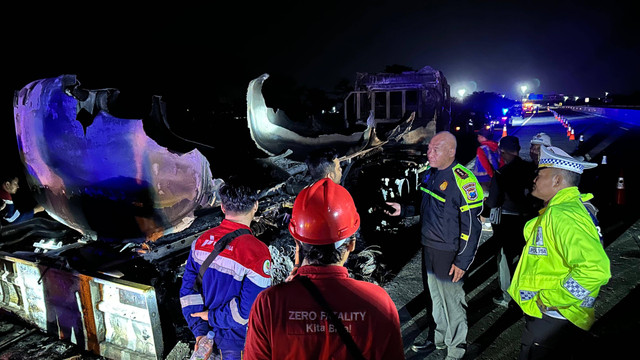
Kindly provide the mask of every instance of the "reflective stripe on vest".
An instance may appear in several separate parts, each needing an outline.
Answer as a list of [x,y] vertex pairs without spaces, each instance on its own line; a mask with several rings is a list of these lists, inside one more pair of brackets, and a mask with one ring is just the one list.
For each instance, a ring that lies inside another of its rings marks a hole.
[[430,195],[437,200],[444,203],[446,200],[433,192],[421,186],[420,185],[420,189],[426,193]]
[[467,211],[474,208],[480,207],[484,204],[483,203],[482,201],[477,201],[479,202],[471,203],[467,204],[461,207],[460,206],[460,211],[463,212]]

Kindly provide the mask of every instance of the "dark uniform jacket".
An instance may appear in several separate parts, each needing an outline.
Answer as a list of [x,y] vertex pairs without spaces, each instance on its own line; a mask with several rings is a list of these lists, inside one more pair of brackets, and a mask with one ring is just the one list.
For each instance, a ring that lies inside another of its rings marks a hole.
[[535,176],[536,167],[532,162],[526,161],[519,157],[516,158],[498,170],[492,179],[488,196],[485,203],[484,214],[487,218],[489,209],[501,207],[503,214],[523,216],[528,219],[535,217],[540,206],[539,201],[530,194]]
[[[459,268],[466,271],[473,261],[482,229],[482,225],[478,217],[482,210],[483,200],[483,193],[476,178],[471,171],[454,161],[450,166],[442,170],[428,168],[425,172],[419,188],[422,194],[420,209],[421,221],[421,243],[425,246],[440,250],[457,252],[454,264]],[[415,216],[415,206],[407,206],[402,209],[402,216]]]

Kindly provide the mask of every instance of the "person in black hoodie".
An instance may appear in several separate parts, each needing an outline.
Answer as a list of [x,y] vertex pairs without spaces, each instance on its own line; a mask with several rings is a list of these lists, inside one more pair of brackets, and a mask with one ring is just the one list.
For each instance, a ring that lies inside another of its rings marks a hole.
[[500,139],[498,146],[500,153],[505,165],[496,171],[490,183],[489,195],[485,200],[483,211],[483,216],[488,217],[492,223],[493,239],[496,243],[498,251],[497,256],[499,281],[502,294],[492,300],[498,305],[507,307],[511,299],[507,292],[514,271],[517,264],[516,258],[520,254],[525,243],[523,229],[525,222],[535,216],[537,211],[540,206],[531,195],[532,186],[536,171],[536,166],[531,162],[523,160],[519,155],[520,148],[519,139],[514,136],[505,136]]

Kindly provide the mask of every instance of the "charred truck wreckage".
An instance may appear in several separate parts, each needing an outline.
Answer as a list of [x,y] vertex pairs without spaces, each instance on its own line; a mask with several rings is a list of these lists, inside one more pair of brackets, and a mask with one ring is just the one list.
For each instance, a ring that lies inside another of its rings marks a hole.
[[[121,118],[109,113],[120,92],[115,89],[84,90],[74,74],[33,81],[14,94],[14,117],[18,148],[31,194],[48,215],[0,228],[0,307],[42,330],[109,359],[163,359],[179,344],[194,342],[180,311],[179,286],[191,243],[203,232],[223,221],[215,192],[225,180],[211,176],[216,163],[202,154],[197,144],[185,152],[161,146],[144,131],[152,125],[171,135],[164,101],[158,96],[153,96],[150,116],[140,119]],[[356,259],[347,265],[353,276],[383,284],[403,264],[386,248],[389,235],[411,227],[411,220],[392,220],[379,211],[387,199],[411,195],[426,164],[426,145],[437,129],[448,129],[450,109],[449,87],[442,73],[427,66],[419,71],[400,74],[358,74],[356,89],[344,100],[344,126],[353,132],[308,135],[291,130],[295,127],[282,110],[268,108],[261,88],[269,76],[265,74],[249,82],[247,94],[247,122],[251,139],[266,156],[255,161],[266,168],[259,195],[259,209],[251,230],[269,246],[274,262],[272,269],[272,284],[282,282],[293,266],[294,246],[286,227],[295,195],[310,182],[303,159],[310,150],[329,147],[338,150],[343,170],[342,184],[351,191],[363,219]]]

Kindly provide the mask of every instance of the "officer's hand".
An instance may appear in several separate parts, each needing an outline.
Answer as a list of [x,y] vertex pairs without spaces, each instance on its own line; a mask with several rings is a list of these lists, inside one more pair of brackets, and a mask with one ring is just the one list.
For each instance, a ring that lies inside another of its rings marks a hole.
[[194,348],[194,352],[198,350],[200,340],[205,336],[203,335],[201,335],[196,337],[196,342]]
[[191,317],[199,317],[204,320],[207,321],[208,321],[208,310],[205,310],[205,311],[193,313],[192,312]]
[[391,202],[386,202],[386,204],[390,206],[393,209],[385,209],[385,211],[384,211],[387,215],[394,216],[399,216],[401,212],[401,206],[399,203]]
[[44,210],[43,206],[39,205],[37,205],[34,209],[34,214],[37,213],[44,211]]
[[452,274],[453,276],[452,282],[457,282],[462,278],[465,273],[465,271],[457,267],[456,265],[452,264],[449,273],[450,277]]

